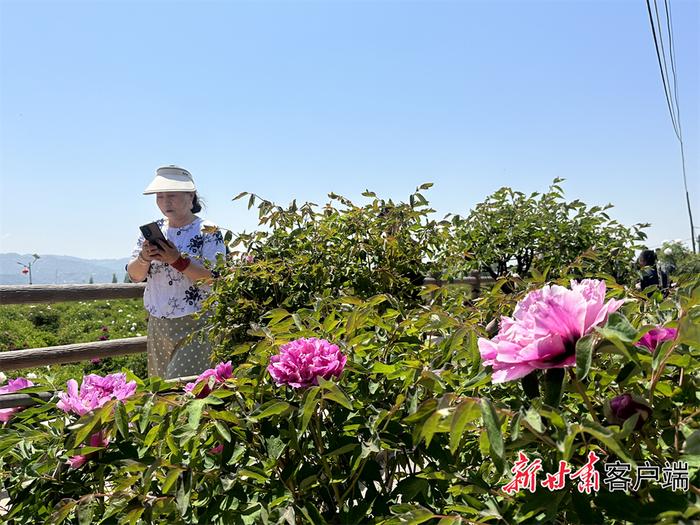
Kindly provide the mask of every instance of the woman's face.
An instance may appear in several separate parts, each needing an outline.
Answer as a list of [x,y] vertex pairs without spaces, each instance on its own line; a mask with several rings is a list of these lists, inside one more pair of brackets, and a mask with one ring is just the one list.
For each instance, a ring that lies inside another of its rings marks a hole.
[[190,192],[158,192],[156,195],[156,202],[163,215],[169,218],[178,218],[185,217],[190,213],[194,196],[194,193]]

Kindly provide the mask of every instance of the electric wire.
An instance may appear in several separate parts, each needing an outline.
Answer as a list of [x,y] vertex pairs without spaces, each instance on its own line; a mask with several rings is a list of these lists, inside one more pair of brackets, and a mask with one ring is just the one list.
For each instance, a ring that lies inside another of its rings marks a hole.
[[[657,35],[656,26],[654,22],[654,18],[651,7],[650,0],[646,0],[647,8],[655,46],[658,63],[663,85],[668,108],[674,130],[677,137],[679,136],[673,109],[670,97],[670,91],[664,69],[662,59],[662,55],[659,48],[660,30],[658,38]],[[665,62],[665,55],[663,60]]]
[[659,14],[657,0],[654,0],[654,10],[656,17],[656,25],[652,13],[650,0],[646,0],[647,9],[658,62],[668,108],[673,128],[680,145],[682,172],[686,201],[691,231],[691,240],[693,252],[696,253],[695,230],[693,222],[692,211],[688,189],[684,147],[678,97],[677,77],[675,63],[675,52],[671,9],[668,0],[664,0],[666,19],[666,26],[669,42],[669,58],[673,83],[671,87],[666,58],[666,53],[663,41],[662,26]]

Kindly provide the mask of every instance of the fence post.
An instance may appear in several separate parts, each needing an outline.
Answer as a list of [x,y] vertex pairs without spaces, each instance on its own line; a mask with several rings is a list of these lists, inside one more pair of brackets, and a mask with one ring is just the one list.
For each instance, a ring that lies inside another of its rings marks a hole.
[[481,276],[479,270],[472,270],[469,275],[474,279],[474,283],[472,285],[472,299],[476,299],[480,296],[481,288]]

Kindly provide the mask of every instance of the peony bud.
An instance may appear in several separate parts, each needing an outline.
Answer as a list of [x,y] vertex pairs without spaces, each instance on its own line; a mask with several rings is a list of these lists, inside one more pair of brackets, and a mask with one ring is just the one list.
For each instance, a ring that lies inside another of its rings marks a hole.
[[640,414],[635,426],[635,430],[639,430],[652,414],[652,410],[644,398],[631,394],[627,393],[616,397],[608,401],[604,409],[606,418],[611,424],[622,426],[624,422],[635,414]]

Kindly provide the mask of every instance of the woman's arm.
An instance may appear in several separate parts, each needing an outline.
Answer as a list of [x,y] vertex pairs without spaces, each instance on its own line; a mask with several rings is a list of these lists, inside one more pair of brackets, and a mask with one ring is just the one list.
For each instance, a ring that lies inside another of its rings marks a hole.
[[157,251],[153,258],[169,264],[182,273],[192,281],[196,281],[202,279],[212,279],[212,273],[199,262],[192,258],[187,259],[188,263],[186,267],[180,270],[172,264],[175,263],[180,259],[181,255],[177,248],[168,240],[168,244],[161,249],[156,249]]
[[132,282],[136,283],[141,282],[145,280],[148,273],[150,267],[150,263],[144,259],[142,259],[141,254],[136,258],[131,260],[127,265],[127,272]]
[[159,253],[157,248],[144,240],[142,248],[138,255],[127,264],[127,272],[132,282],[141,282],[145,280],[148,274],[150,267],[150,261],[154,259]]
[[194,281],[202,279],[211,279],[212,275],[211,271],[205,268],[197,261],[193,259],[190,259],[190,264],[181,272],[191,280]]

